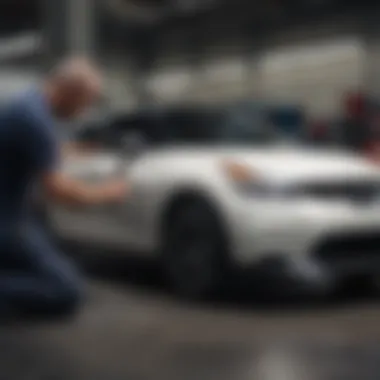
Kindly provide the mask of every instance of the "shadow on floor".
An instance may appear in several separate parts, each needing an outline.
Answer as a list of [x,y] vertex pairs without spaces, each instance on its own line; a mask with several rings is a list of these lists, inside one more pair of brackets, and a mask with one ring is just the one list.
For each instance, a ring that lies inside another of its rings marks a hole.
[[[376,304],[380,299],[379,293],[365,280],[361,279],[347,283],[331,295],[324,297],[278,297],[274,295],[264,298],[253,289],[248,278],[230,285],[229,291],[213,299],[202,302],[197,302],[197,306],[203,306],[220,310],[226,309],[252,310],[262,313],[287,313],[307,311],[321,311],[338,309],[365,304]],[[170,290],[166,288],[164,282],[160,277],[158,268],[150,263],[140,260],[135,260],[117,257],[110,255],[101,254],[97,256],[79,255],[80,265],[89,276],[106,280],[110,283],[124,284],[141,291],[161,297],[171,297]],[[175,301],[189,306],[189,301],[177,300]]]

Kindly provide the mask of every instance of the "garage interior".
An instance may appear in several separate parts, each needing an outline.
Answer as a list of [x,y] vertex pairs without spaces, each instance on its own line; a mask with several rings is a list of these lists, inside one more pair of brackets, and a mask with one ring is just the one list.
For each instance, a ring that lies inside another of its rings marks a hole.
[[[376,12],[363,2],[358,6],[331,1],[302,6],[293,2],[270,3],[266,6],[239,4],[235,2],[211,1],[209,5],[182,10],[174,7],[156,18],[147,19],[125,15],[121,13],[116,18],[113,6],[100,1],[81,0],[73,2],[62,2],[66,12],[61,11],[56,4],[46,6],[52,9],[46,13],[49,45],[50,55],[79,51],[86,51],[101,59],[109,77],[111,106],[132,108],[145,103],[202,102],[264,97],[274,101],[299,103],[313,114],[332,116],[339,112],[341,92],[356,90],[376,93],[376,39],[377,33]],[[121,2],[117,0],[109,4]]]
[[[367,94],[376,104],[380,101],[380,8],[370,1],[312,0],[285,0],[258,2],[239,0],[179,1],[159,0],[84,0],[3,0],[0,5],[0,95],[3,100],[36,82],[51,65],[64,55],[87,54],[101,63],[107,78],[108,112],[128,112],[153,105],[202,104],[241,101],[265,101],[302,110],[309,120],[340,121],[345,96],[349,93]],[[81,314],[75,320],[5,324],[0,327],[0,379],[30,379],[189,380],[231,379],[256,380],[378,380],[380,371],[380,307],[377,295],[340,296],[331,301],[291,303],[281,301],[263,305],[248,296],[234,296],[230,299],[203,304],[182,303],[168,295],[147,270],[127,263],[119,275],[113,270],[89,270],[88,285],[90,297]]]

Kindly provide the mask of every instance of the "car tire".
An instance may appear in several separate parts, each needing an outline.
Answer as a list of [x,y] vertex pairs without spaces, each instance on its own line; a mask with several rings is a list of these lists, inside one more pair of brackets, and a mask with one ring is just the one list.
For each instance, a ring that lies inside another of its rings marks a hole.
[[163,234],[162,265],[164,279],[174,292],[183,298],[197,300],[208,298],[219,292],[227,282],[231,268],[229,264],[227,243],[220,219],[211,205],[206,201],[200,198],[193,197],[176,203],[167,217]]

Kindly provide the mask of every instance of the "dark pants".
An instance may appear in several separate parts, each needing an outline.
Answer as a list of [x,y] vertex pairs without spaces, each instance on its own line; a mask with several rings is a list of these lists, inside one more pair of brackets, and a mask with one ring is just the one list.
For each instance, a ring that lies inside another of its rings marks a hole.
[[80,277],[67,259],[56,250],[49,240],[47,235],[37,226],[32,225],[17,233],[0,233],[0,314],[2,309],[9,309],[24,312],[55,314],[65,314],[73,312],[80,305],[81,295],[81,284]]

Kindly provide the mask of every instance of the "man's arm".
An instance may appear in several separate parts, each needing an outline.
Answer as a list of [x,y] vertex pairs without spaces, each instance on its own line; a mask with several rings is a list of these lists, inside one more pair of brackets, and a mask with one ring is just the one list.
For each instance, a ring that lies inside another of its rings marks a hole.
[[78,156],[90,154],[99,149],[99,145],[95,143],[79,142],[65,142],[62,147],[62,153],[64,157],[71,156]]
[[55,201],[66,205],[79,206],[112,202],[121,202],[127,195],[127,186],[124,180],[116,180],[98,185],[89,185],[79,180],[74,179],[58,171],[44,173],[41,178],[42,189],[47,197]]
[[27,119],[22,118],[19,124],[20,147],[23,151],[29,165],[34,168],[34,171],[38,177],[37,179],[41,186],[41,191],[47,196],[58,202],[70,205],[81,205],[94,204],[108,202],[121,202],[127,194],[127,186],[124,180],[116,180],[99,185],[91,185],[79,180],[70,177],[61,171],[59,163],[62,157],[62,153],[60,147],[60,143],[53,132],[53,127],[46,125],[39,119],[35,120],[31,117]]

